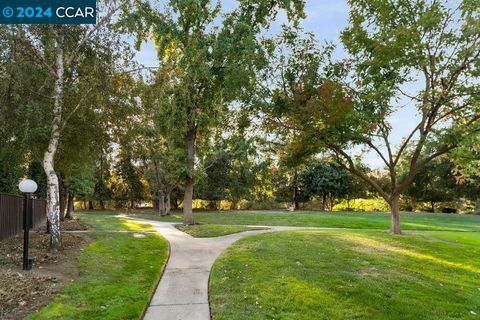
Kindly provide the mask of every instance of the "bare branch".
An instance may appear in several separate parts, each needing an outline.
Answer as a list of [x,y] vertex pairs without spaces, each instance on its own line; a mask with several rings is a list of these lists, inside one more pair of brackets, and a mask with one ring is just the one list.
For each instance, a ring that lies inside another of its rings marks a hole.
[[71,56],[66,60],[66,65],[67,67],[71,66],[80,55],[80,49],[89,39],[92,35],[109,22],[114,14],[118,12],[125,2],[119,0],[119,4],[115,7],[111,7],[104,17],[102,17],[100,21],[97,22],[94,27],[90,29],[80,41],[77,45]]
[[145,66],[141,67],[129,70],[119,71],[117,73],[127,74],[130,73],[134,73],[138,71],[149,70],[157,70],[161,68],[160,66],[154,66],[146,67],[148,66]]
[[365,143],[367,145],[376,152],[383,161],[388,168],[391,169],[391,163],[387,160],[378,147],[374,145],[372,141],[366,138],[357,138],[358,141],[361,142]]
[[82,95],[78,103],[77,104],[67,116],[63,119],[63,123],[61,127],[61,131],[63,131],[65,128],[67,124],[70,119],[81,106],[85,100],[86,96],[87,98],[89,94],[92,90],[92,88],[91,87],[88,91],[83,94]]
[[420,170],[424,168],[429,162],[438,157],[447,153],[457,147],[457,145],[453,145],[449,146],[445,146],[441,148],[436,152],[425,158],[417,163],[417,161],[415,164],[410,170],[408,175],[396,189],[395,192],[401,194],[408,186],[414,179]]
[[[344,151],[340,147],[333,145],[327,145],[337,156],[337,161],[341,166],[353,174],[357,176],[365,181],[371,185],[389,204],[391,200],[391,196],[380,187],[376,181],[375,181],[367,175],[358,170],[355,165],[352,158]],[[340,156],[344,158],[348,163],[348,166],[343,163],[343,162],[338,160]]]
[[42,64],[45,68],[46,70],[51,76],[56,77],[56,73],[53,67],[49,65],[43,55],[39,53],[39,51],[26,39],[25,32],[22,27],[18,27],[17,30],[17,34],[16,38],[23,48],[25,48],[30,55],[37,63]]
[[393,165],[396,166],[401,157],[402,154],[417,131],[419,130],[421,126],[421,121],[411,132],[399,149],[394,160]]

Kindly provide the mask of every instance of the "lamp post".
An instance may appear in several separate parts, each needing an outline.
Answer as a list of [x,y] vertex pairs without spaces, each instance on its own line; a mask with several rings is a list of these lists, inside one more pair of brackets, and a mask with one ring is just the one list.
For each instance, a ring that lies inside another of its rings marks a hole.
[[29,244],[29,231],[31,226],[32,210],[32,194],[36,191],[38,187],[35,181],[27,179],[20,182],[19,187],[20,191],[24,194],[25,198],[23,214],[24,241],[23,254],[23,270],[31,270],[33,260],[28,258]]

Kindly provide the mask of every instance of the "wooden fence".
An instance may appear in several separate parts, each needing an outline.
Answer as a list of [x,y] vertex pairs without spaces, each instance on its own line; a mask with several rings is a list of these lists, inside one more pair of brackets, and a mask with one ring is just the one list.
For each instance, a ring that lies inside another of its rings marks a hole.
[[[0,241],[16,235],[23,231],[23,215],[24,197],[10,194],[0,193]],[[39,199],[33,199],[32,204],[32,227],[34,228],[44,224],[46,224],[46,201]]]

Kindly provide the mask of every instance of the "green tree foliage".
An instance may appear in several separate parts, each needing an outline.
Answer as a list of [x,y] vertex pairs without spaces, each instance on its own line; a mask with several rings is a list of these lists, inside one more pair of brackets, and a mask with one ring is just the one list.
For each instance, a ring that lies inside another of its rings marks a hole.
[[175,132],[178,137],[183,140],[186,157],[186,169],[184,211],[185,224],[193,224],[192,202],[195,168],[195,160],[198,141],[209,134],[210,129],[217,125],[221,114],[225,111],[228,104],[247,95],[252,86],[256,69],[261,68],[265,61],[263,48],[257,37],[261,28],[266,28],[276,16],[279,9],[284,9],[292,20],[303,16],[303,1],[279,1],[273,0],[251,1],[242,1],[235,10],[222,14],[220,4],[207,0],[169,0],[164,7],[154,11],[147,2],[136,6],[138,11],[130,10],[121,24],[129,31],[138,34],[139,43],[152,34],[156,44],[159,60],[170,72],[172,81],[169,102],[164,104],[161,112],[171,132]]
[[471,176],[467,180],[464,175],[458,170],[458,166],[447,157],[441,157],[433,160],[416,176],[412,183],[405,192],[405,196],[417,203],[428,203],[430,211],[434,212],[441,208],[436,205],[443,202],[445,206],[452,202],[463,201],[470,201],[472,210],[480,197],[480,179]]
[[33,111],[42,107],[46,100],[41,97],[40,85],[44,80],[43,74],[40,67],[25,54],[20,46],[14,39],[15,30],[11,27],[5,26],[0,29],[0,146],[0,190],[4,192],[18,193],[18,180],[28,173],[29,163],[33,163],[32,145],[35,141],[32,137],[32,133],[36,132],[37,124],[41,118],[35,119],[37,115]]
[[[312,112],[315,107],[315,101],[310,101],[316,94],[318,85],[326,78],[321,69],[329,59],[333,46],[327,46],[323,50],[319,48],[314,35],[297,28],[289,28],[284,26],[280,35],[272,42],[268,42],[271,52],[268,58],[268,68],[259,71],[254,103],[263,119],[264,130],[268,133],[274,133],[277,139],[274,149],[279,155],[281,162],[288,168],[293,169],[306,161],[311,154],[319,151],[316,144],[306,143],[299,139],[299,133],[302,129],[302,123],[297,119],[281,116],[302,110],[304,108]],[[311,117],[306,113],[297,113],[297,117]]]
[[[28,170],[27,176],[29,177],[37,183],[38,188],[35,194],[35,196],[39,198],[44,199],[46,198],[47,190],[47,183],[45,175],[43,169],[41,165],[38,161],[33,160],[30,164]],[[16,182],[18,183],[18,179]],[[18,188],[18,186],[15,187]]]
[[331,211],[337,199],[346,198],[351,191],[351,178],[345,169],[344,169],[335,163],[322,161],[316,161],[309,164],[306,169],[300,176],[301,186],[302,191],[308,198],[319,197],[322,201],[322,210],[328,209]]
[[[281,108],[273,108],[273,118],[280,127],[295,128],[298,133],[293,145],[308,146],[303,152],[316,152],[328,149],[341,165],[370,184],[390,204],[392,216],[391,232],[401,233],[399,211],[400,197],[419,172],[432,160],[458,147],[462,140],[478,134],[480,114],[478,109],[479,75],[480,38],[478,9],[480,5],[477,1],[462,1],[457,9],[452,9],[446,1],[389,1],[351,0],[350,25],[342,34],[342,41],[351,59],[345,63],[326,67],[318,81],[307,82],[303,81],[293,87],[299,88],[295,95],[286,98],[287,103],[278,104]],[[419,114],[418,122],[400,145],[396,146],[391,143],[392,126],[390,122],[393,113],[406,105],[405,99],[414,103]],[[358,149],[370,151],[382,160],[388,172],[390,185],[386,191],[370,176],[360,170],[355,154]],[[409,163],[408,170],[404,175],[399,174],[398,165],[402,158]],[[414,152],[409,156],[404,152],[408,144],[414,144]],[[276,91],[283,96],[281,88]]]
[[131,209],[135,209],[135,204],[144,199],[145,186],[142,181],[143,173],[140,166],[134,164],[132,157],[127,151],[122,151],[119,158],[118,162],[115,167],[117,174],[121,178],[120,186],[117,190],[116,198],[120,200],[129,200]]
[[154,77],[146,83],[142,83],[140,112],[135,113],[137,117],[142,117],[141,121],[135,124],[136,128],[136,132],[133,136],[135,137],[134,148],[138,158],[142,161],[145,171],[145,177],[149,185],[151,196],[158,208],[161,215],[170,214],[172,193],[175,189],[179,188],[186,175],[184,163],[185,163],[184,152],[182,148],[182,143],[174,133],[172,134],[161,112],[167,99],[167,95],[163,93],[168,91],[171,85],[167,66],[157,71]]
[[230,146],[229,150],[232,156],[230,167],[230,171],[228,176],[229,182],[227,199],[231,201],[231,209],[236,209],[240,200],[252,200],[255,186],[264,182],[257,180],[257,176],[262,164],[259,160],[259,154],[256,149],[254,139],[245,137],[241,134],[234,135],[227,140],[227,144]]
[[[363,180],[357,176],[353,175],[350,172],[350,189],[346,197],[347,205],[347,210],[351,210],[350,204],[351,200],[358,199],[364,199],[369,197],[369,192],[371,188],[371,186]],[[373,192],[376,193],[375,189]]]
[[[111,81],[118,70],[128,59],[128,48],[124,47],[119,35],[109,22],[116,10],[115,3],[108,1],[101,1],[98,6],[99,18],[97,25],[60,26],[46,25],[10,25],[2,27],[0,51],[7,59],[0,62],[2,109],[1,131],[6,133],[5,147],[11,149],[8,153],[18,159],[16,164],[12,159],[6,159],[8,166],[27,168],[25,164],[34,161],[42,163],[47,179],[47,208],[51,229],[51,249],[57,249],[61,244],[59,224],[60,216],[60,184],[59,178],[63,173],[55,167],[55,162],[61,163],[59,150],[64,142],[68,145],[66,134],[71,129],[70,136],[74,136],[73,131],[81,126],[75,121],[88,120],[92,113],[101,114],[101,108],[114,104],[113,94]],[[71,146],[63,146],[63,150],[73,150]],[[83,132],[75,132],[81,137]]]
[[95,184],[92,197],[95,200],[99,201],[101,210],[105,210],[105,202],[113,199],[113,193],[109,185],[111,178],[111,169],[110,162],[108,158],[106,152],[101,152],[99,158],[96,162],[95,179]]
[[439,202],[445,202],[453,200],[461,194],[455,194],[455,189],[457,189],[456,179],[453,174],[454,164],[445,158],[437,158],[424,167],[415,178],[405,192],[405,196],[412,198],[417,202],[426,202],[430,204],[430,208],[432,212],[435,212],[435,204]]
[[258,155],[255,149],[255,144],[254,139],[245,138],[241,133],[237,132],[227,138],[220,139],[204,158],[200,167],[201,174],[199,178],[196,196],[200,199],[211,201],[212,208],[218,208],[219,201],[228,199],[231,203],[231,209],[236,209],[240,200],[247,200],[252,199],[252,195],[257,182],[256,177],[259,167],[256,161]]
[[85,201],[91,201],[92,197],[95,187],[95,168],[92,166],[86,166],[76,163],[71,169],[72,174],[65,178],[65,183],[69,191],[73,193],[78,200]]
[[273,179],[274,186],[274,191],[275,201],[280,202],[289,203],[293,205],[288,208],[294,210],[299,209],[301,203],[303,203],[309,200],[309,196],[305,193],[303,191],[300,186],[301,184],[299,173],[301,169],[300,170],[300,166],[298,166],[291,168],[285,164],[285,162],[280,161],[277,169],[275,172],[275,176]]
[[480,177],[474,175],[472,178],[465,180],[461,179],[456,181],[460,184],[459,192],[461,196],[471,201],[472,205],[471,210],[477,214],[480,214]]
[[480,134],[476,134],[468,137],[462,141],[458,148],[457,148],[451,152],[450,157],[453,162],[457,164],[457,168],[456,169],[461,176],[466,180],[469,180],[473,182],[477,181],[480,177]]
[[205,159],[203,166],[204,166],[204,176],[200,179],[196,194],[197,198],[210,201],[210,205],[211,209],[218,209],[219,202],[227,198],[229,185],[230,185],[229,176],[231,169],[232,157],[228,152],[222,151],[218,151]]
[[296,210],[299,206],[299,202],[305,202],[309,195],[302,194],[299,185],[299,172],[311,154],[318,151],[317,145],[303,142],[298,139],[301,126],[287,117],[278,116],[287,113],[292,112],[306,103],[311,96],[315,85],[321,82],[322,76],[320,69],[329,56],[333,47],[327,46],[323,51],[318,48],[314,35],[310,33],[303,34],[301,29],[284,26],[280,35],[272,41],[266,41],[271,52],[268,58],[268,67],[259,72],[254,101],[254,105],[263,119],[263,128],[266,134],[274,133],[276,138],[273,142],[273,150],[278,158],[279,173],[283,176],[278,178],[275,200],[283,202],[291,202]]

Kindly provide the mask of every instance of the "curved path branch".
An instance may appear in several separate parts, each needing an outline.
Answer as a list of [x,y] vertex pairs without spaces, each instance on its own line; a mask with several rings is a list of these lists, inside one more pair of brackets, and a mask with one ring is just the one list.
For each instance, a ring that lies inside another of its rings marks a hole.
[[208,285],[210,272],[214,262],[221,253],[232,243],[246,236],[278,231],[309,229],[319,229],[317,228],[291,227],[274,227],[266,226],[267,230],[254,230],[213,238],[195,238],[176,229],[173,223],[160,222],[148,220],[138,219],[140,221],[149,223],[164,237],[170,242],[170,256],[163,275],[143,319],[150,320],[210,320],[210,313],[208,295]]

